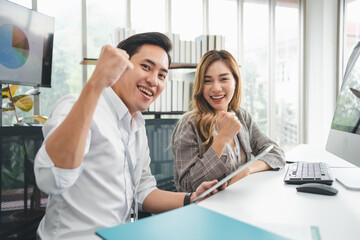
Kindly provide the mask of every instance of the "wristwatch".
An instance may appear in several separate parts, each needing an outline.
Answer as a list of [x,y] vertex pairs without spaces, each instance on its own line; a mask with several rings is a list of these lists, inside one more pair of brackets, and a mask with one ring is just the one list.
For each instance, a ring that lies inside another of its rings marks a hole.
[[187,192],[184,198],[184,206],[191,204],[190,203],[190,198],[193,193],[194,192],[189,192],[188,194]]

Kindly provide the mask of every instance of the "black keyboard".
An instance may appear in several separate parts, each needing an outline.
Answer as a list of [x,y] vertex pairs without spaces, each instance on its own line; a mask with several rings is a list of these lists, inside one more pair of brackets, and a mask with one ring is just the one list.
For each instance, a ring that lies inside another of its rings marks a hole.
[[321,183],[329,185],[332,185],[333,181],[333,177],[332,176],[329,168],[327,164],[322,162],[297,162],[289,165],[286,175],[285,174],[284,182],[291,184],[315,183]]

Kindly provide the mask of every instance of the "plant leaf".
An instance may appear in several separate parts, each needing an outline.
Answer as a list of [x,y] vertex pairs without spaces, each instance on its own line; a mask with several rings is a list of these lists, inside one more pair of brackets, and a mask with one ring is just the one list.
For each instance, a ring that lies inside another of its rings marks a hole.
[[29,112],[32,108],[33,106],[33,102],[32,98],[26,95],[20,95],[13,98],[13,101],[16,107],[17,107],[23,111]]
[[22,94],[23,95],[12,96],[14,97],[10,100],[14,103],[15,103],[21,99],[25,97],[28,97],[28,95]]
[[42,116],[31,116],[33,117],[29,117],[29,118],[37,120],[37,121],[43,123],[41,124],[45,124],[45,123],[47,120],[48,119]]
[[15,109],[12,103],[10,102],[2,104],[2,112],[11,111],[13,111]]
[[[2,96],[4,99],[9,98],[10,98],[9,89],[8,87],[6,87],[2,89]],[[19,85],[11,85],[10,87],[12,97],[13,96],[14,96],[15,93],[19,87]]]

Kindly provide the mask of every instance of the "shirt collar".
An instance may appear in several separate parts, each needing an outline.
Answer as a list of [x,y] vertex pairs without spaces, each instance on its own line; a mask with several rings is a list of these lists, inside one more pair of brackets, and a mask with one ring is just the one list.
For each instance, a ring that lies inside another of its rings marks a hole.
[[125,104],[113,90],[110,86],[104,90],[108,96],[111,102],[112,102],[115,109],[115,112],[118,117],[119,121],[126,120],[131,121],[131,118],[132,120],[133,128],[135,131],[139,128],[145,125],[145,121],[140,111],[139,111],[135,113],[133,118],[132,118],[130,113],[127,106]]

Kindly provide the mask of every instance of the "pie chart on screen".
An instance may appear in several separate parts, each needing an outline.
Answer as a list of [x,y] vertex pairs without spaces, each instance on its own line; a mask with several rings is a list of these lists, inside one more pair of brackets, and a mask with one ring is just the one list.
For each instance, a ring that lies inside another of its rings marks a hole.
[[20,28],[15,25],[11,24],[4,24],[0,26],[0,64],[7,68],[11,69],[15,69],[20,67],[24,65],[28,58],[29,54],[29,43],[28,39],[25,34]]

